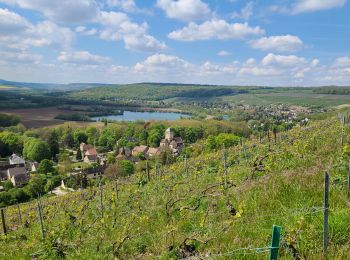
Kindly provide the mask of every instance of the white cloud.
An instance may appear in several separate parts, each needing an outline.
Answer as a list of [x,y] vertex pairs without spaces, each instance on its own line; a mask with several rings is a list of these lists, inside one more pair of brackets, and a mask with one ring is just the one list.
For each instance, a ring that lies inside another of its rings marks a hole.
[[148,57],[142,62],[137,63],[134,67],[135,71],[139,72],[152,71],[162,71],[172,69],[184,69],[188,67],[189,67],[189,63],[182,59],[176,56],[161,54],[155,54]]
[[94,0],[62,0],[58,1],[50,0],[52,1],[42,0],[0,0],[0,2],[10,5],[16,5],[22,8],[28,9],[40,12],[49,19],[54,21],[58,23],[79,23],[92,20],[98,15],[99,9],[97,2]]
[[223,50],[221,51],[220,51],[216,54],[219,56],[223,56],[221,57],[225,56],[229,56],[232,54],[230,52]]
[[145,9],[141,9],[138,7],[137,6],[134,0],[107,0],[107,5],[111,7],[116,7],[120,9],[125,12],[130,13],[143,13],[147,14],[150,12]]
[[284,55],[276,55],[272,53],[270,53],[264,57],[262,61],[262,64],[265,65],[273,65],[290,67],[294,66],[298,66],[303,65],[307,63],[307,61],[305,58],[296,56],[294,55],[282,56]]
[[303,42],[302,41],[299,37],[291,35],[282,35],[284,36],[279,36],[263,37],[259,39],[250,41],[249,43],[252,48],[266,51],[271,50],[271,51],[286,52],[291,52],[301,50],[304,46]]
[[26,51],[10,50],[6,51],[0,51],[0,54],[2,61],[5,61],[5,63],[14,63],[33,64],[37,64],[42,60],[42,56],[37,54],[30,53]]
[[0,9],[0,46],[4,47],[16,48],[22,50],[27,49],[30,47],[49,47],[55,49],[68,49],[70,46],[74,38],[74,33],[69,28],[61,27],[50,21],[44,21],[37,24],[33,24],[28,21],[17,13],[11,12],[6,9]]
[[78,51],[76,52],[61,52],[57,59],[62,62],[67,63],[76,64],[80,64],[87,65],[85,64],[91,65],[98,64],[102,64],[110,61],[110,58],[91,54],[89,52],[85,51]]
[[344,67],[350,67],[350,58],[348,57],[340,57],[336,59],[333,64],[333,67],[341,68]]
[[344,6],[346,2],[346,0],[298,0],[293,7],[292,11],[295,15],[296,14],[307,12],[311,12],[315,11],[326,10],[330,9],[337,8]]
[[235,12],[230,16],[233,18],[237,18],[242,19],[246,21],[250,20],[249,19],[253,14],[253,12],[254,2],[248,2],[244,8],[242,8],[240,12]]
[[30,25],[30,23],[24,18],[16,13],[12,12],[7,9],[4,9],[0,8],[0,35],[3,35],[16,34],[19,32],[26,30]]
[[157,0],[157,6],[165,11],[168,17],[185,21],[203,20],[207,19],[211,17],[211,11],[207,4],[199,0]]
[[159,41],[152,36],[147,33],[148,29],[147,23],[139,24],[132,22],[128,16],[124,13],[116,12],[101,12],[99,19],[99,21],[104,27],[100,32],[100,38],[104,40],[118,41],[123,40],[127,49],[151,52],[155,52],[166,49],[167,47],[165,43]]
[[183,41],[207,40],[214,39],[225,40],[234,39],[243,39],[249,36],[255,36],[259,35],[264,34],[264,30],[259,27],[251,27],[246,23],[228,23],[224,20],[212,19],[201,24],[197,24],[192,22],[187,26],[179,30],[173,31],[167,36],[172,39]]

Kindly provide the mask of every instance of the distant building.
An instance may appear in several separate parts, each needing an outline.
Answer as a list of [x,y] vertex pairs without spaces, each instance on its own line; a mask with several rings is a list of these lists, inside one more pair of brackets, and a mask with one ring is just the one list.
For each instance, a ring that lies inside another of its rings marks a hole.
[[9,157],[9,161],[10,165],[15,165],[24,164],[25,162],[25,160],[24,159],[20,157],[15,154],[13,154]]
[[85,157],[85,153],[90,149],[94,148],[94,146],[89,144],[81,143],[80,146],[80,150],[83,156],[84,155]]
[[184,145],[181,137],[174,137],[174,133],[172,129],[171,128],[167,128],[165,132],[165,139],[162,139],[160,143],[160,148],[170,148],[173,152],[174,155],[178,155],[181,151]]
[[12,183],[15,187],[19,186],[28,181],[29,179],[26,168],[24,167],[15,167],[7,170],[7,176],[8,178]]
[[161,149],[157,148],[150,147],[147,152],[146,154],[147,158],[150,158],[160,154],[160,150]]
[[95,148],[91,148],[87,150],[84,154],[84,162],[88,163],[92,163],[97,162],[98,156],[97,152]]
[[138,156],[142,154],[143,154],[145,157],[147,152],[149,148],[150,147],[143,145],[139,145],[141,146],[137,146],[133,148],[132,153],[133,156]]

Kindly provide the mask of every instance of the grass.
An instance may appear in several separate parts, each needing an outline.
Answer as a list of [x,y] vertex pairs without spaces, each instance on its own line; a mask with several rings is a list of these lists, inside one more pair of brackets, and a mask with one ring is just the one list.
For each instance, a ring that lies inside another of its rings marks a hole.
[[[255,138],[246,141],[244,152],[240,146],[228,149],[228,189],[223,188],[224,179],[222,163],[223,150],[209,152],[203,151],[200,155],[189,159],[189,176],[185,175],[184,163],[180,160],[173,165],[161,167],[157,178],[153,167],[151,171],[151,181],[147,182],[145,172],[141,171],[130,177],[119,181],[117,196],[114,181],[103,187],[103,218],[100,209],[98,188],[94,188],[57,198],[53,197],[43,201],[46,239],[41,238],[35,203],[28,203],[21,206],[23,213],[23,220],[28,222],[27,227],[19,227],[16,207],[9,207],[6,212],[8,224],[13,230],[6,236],[0,236],[0,258],[5,259],[25,259],[29,258],[50,259],[58,259],[64,256],[69,259],[156,259],[174,259],[194,256],[201,257],[231,252],[240,248],[252,248],[269,246],[271,236],[271,228],[273,224],[282,225],[282,241],[285,246],[280,248],[281,259],[293,259],[286,247],[309,259],[322,259],[322,233],[323,173],[325,169],[331,172],[330,211],[330,236],[329,259],[345,259],[350,253],[350,209],[344,182],[336,181],[346,178],[348,158],[343,153],[339,143],[340,125],[336,118],[328,118],[282,134],[283,138],[276,145],[268,144],[266,140],[260,145]],[[218,259],[259,259],[266,257],[266,253],[249,255],[239,254],[218,257]],[[256,173],[250,178],[254,159],[267,156],[262,162],[265,171]]]

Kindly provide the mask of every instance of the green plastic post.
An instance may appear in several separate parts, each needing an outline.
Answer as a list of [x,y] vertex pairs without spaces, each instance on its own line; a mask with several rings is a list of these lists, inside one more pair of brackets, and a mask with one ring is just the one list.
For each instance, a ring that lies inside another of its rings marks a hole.
[[279,243],[280,241],[281,228],[282,227],[273,225],[272,232],[272,238],[270,252],[270,260],[277,260],[278,258]]

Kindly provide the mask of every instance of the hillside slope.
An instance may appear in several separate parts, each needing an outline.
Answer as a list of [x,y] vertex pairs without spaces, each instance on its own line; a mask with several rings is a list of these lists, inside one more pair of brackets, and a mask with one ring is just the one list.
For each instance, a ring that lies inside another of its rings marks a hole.
[[188,160],[186,173],[186,164],[179,159],[177,163],[167,167],[159,167],[156,176],[154,166],[151,170],[151,181],[147,181],[145,172],[141,171],[129,178],[119,180],[118,192],[114,181],[103,186],[102,206],[103,210],[102,215],[100,200],[100,191],[92,189],[42,201],[46,238],[42,239],[35,202],[21,205],[23,226],[19,225],[16,206],[8,208],[6,213],[8,226],[13,229],[8,235],[0,237],[0,259],[58,259],[64,257],[71,259],[151,259],[160,258],[165,259],[190,257],[224,259],[263,259],[267,257],[266,247],[270,245],[272,224],[282,226],[282,235],[280,253],[281,259],[322,259],[323,197],[324,170],[331,173],[329,233],[330,244],[329,251],[330,259],[346,259],[350,254],[350,201],[347,197],[346,185],[349,157],[343,150],[340,143],[341,126],[337,119],[331,118],[325,120],[314,122],[303,128],[296,128],[289,132],[280,135],[277,144],[269,143],[265,139],[261,145],[256,139],[248,140],[243,147],[237,146],[227,150],[227,179],[224,174],[223,159],[224,151],[206,152]]

